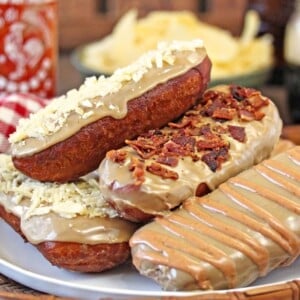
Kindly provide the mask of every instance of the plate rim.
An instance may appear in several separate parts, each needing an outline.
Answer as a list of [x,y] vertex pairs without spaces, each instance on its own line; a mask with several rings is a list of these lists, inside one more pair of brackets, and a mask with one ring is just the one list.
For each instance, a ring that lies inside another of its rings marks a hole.
[[[78,296],[82,295],[87,299],[97,296],[97,298],[104,296],[110,296],[125,297],[131,296],[131,299],[142,299],[140,297],[152,299],[158,297],[162,298],[167,297],[173,297],[185,299],[188,297],[198,297],[214,295],[218,295],[220,296],[235,293],[245,293],[254,292],[259,289],[272,288],[295,281],[299,281],[300,285],[300,277],[287,280],[277,281],[273,283],[263,284],[258,285],[225,290],[221,290],[203,291],[199,290],[193,291],[165,291],[135,290],[122,288],[115,290],[100,285],[98,286],[87,286],[82,283],[66,281],[52,277],[26,269],[6,259],[0,251],[0,272],[4,275],[30,288],[51,294],[56,294],[59,296],[74,296],[74,292]],[[0,219],[0,226],[6,226],[15,234],[17,238],[20,238],[4,220]],[[60,287],[66,288],[62,291],[57,293],[53,293],[53,287],[57,288]],[[33,245],[27,244],[29,246],[34,247]],[[28,284],[29,281],[32,284]]]

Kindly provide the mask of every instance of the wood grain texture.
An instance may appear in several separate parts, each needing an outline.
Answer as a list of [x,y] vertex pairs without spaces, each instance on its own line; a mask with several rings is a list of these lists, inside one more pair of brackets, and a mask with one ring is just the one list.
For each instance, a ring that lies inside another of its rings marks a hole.
[[[213,292],[208,295],[201,295],[190,297],[185,297],[184,300],[278,300],[276,299],[285,300],[300,300],[300,280],[294,280],[285,283],[273,285],[269,287],[264,287],[252,288],[243,292],[229,292],[225,294],[215,293]],[[42,293],[31,289],[15,282],[0,274],[0,300],[39,300],[37,299],[45,300],[67,300],[68,298],[59,297]],[[175,300],[175,297],[167,297],[163,300]]]

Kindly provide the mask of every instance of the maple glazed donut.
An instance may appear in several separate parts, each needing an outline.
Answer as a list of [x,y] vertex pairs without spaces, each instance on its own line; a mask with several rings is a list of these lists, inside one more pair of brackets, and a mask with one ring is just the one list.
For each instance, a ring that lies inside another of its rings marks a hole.
[[192,197],[185,201],[181,207],[165,216],[155,218],[155,220],[137,230],[130,240],[133,263],[140,273],[151,278],[160,284],[163,289],[170,290],[197,290],[226,289],[247,286],[259,277],[264,276],[276,268],[291,265],[300,253],[300,146],[296,146],[253,167],[241,173],[222,184],[214,191],[203,197]]
[[221,183],[245,169],[268,157],[280,136],[282,124],[278,111],[274,104],[256,89],[233,86],[217,86],[205,92],[199,104],[185,114],[177,123],[171,122],[165,128],[150,131],[133,140],[126,140],[128,145],[117,150],[109,151],[99,167],[100,188],[105,198],[119,213],[122,217],[136,222],[145,221],[156,215],[162,214],[178,206],[187,198],[194,195],[200,196],[214,189]]
[[110,269],[126,261],[130,257],[129,239],[136,229],[136,225],[119,218],[116,213],[102,198],[98,186],[97,179],[89,175],[81,178],[77,182],[61,184],[51,183],[44,183],[33,180],[15,169],[10,156],[5,154],[0,154],[0,217],[7,223],[28,242],[35,246],[50,263],[58,267],[79,272],[99,272]]
[[14,166],[28,176],[41,181],[50,181],[65,182],[73,180],[96,169],[108,150],[121,147],[126,139],[131,139],[150,129],[157,128],[178,117],[196,103],[207,86],[210,79],[211,64],[201,40],[192,41],[175,41],[168,43],[161,43],[155,51],[148,52],[132,64],[124,68],[116,70],[113,75],[107,78],[103,76],[88,78],[78,90],[71,90],[65,95],[55,99],[45,108],[19,123],[16,132],[10,136]]

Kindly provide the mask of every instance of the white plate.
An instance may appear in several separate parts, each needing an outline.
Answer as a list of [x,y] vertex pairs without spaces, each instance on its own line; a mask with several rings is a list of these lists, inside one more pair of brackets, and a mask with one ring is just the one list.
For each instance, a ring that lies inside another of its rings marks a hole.
[[[2,220],[0,220],[0,273],[16,281],[34,289],[59,296],[70,297],[84,299],[100,299],[106,297],[111,299],[140,299],[170,297],[192,297],[198,295],[209,294],[212,292],[203,292],[199,291],[187,292],[171,292],[161,291],[160,287],[149,279],[139,275],[129,263],[122,266],[111,271],[98,274],[85,274],[69,272],[50,265],[38,251],[31,245],[26,243]],[[273,272],[264,278],[258,280],[250,287],[242,289],[237,289],[233,291],[242,291],[263,286],[276,284],[296,279],[300,279],[300,258],[292,266],[280,269]],[[224,294],[229,291],[218,291],[217,293]]]

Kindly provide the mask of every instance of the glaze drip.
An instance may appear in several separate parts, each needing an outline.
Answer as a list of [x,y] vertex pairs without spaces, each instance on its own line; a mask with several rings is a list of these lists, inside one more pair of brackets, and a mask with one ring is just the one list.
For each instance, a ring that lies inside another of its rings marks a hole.
[[[184,202],[181,208],[163,217],[157,217],[154,222],[150,223],[137,231],[130,240],[134,264],[142,274],[152,277],[166,289],[185,289],[185,287],[216,289],[248,285],[258,277],[266,274],[278,266],[291,264],[300,254],[300,177],[300,147],[296,147],[291,150],[263,162],[220,185],[219,189],[201,198],[193,197]],[[148,272],[143,268],[148,265]]]

